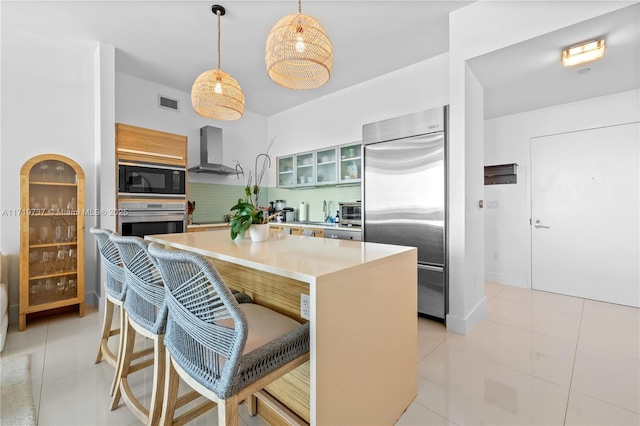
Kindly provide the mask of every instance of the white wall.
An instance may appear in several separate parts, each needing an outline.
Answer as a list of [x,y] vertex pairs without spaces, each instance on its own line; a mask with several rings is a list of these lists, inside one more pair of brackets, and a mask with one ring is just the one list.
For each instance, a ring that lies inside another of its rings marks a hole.
[[[442,106],[448,104],[448,55],[444,54],[337,92],[269,117],[268,122],[268,138],[277,137],[276,142],[272,149],[274,156],[286,155],[329,146],[362,141],[362,126],[368,123]],[[270,182],[275,182],[275,168],[271,168]]]
[[[96,208],[95,184],[94,81],[94,53],[97,47],[96,43],[67,44],[37,37],[6,27],[2,27],[2,100],[1,159],[2,183],[0,200],[2,209],[18,209],[20,205],[19,173],[22,166],[29,158],[39,154],[54,153],[67,156],[80,164],[86,174],[86,208]],[[19,238],[20,218],[16,216],[1,216],[2,238],[0,242],[0,250],[11,256],[10,297],[10,313],[12,322],[17,319],[19,286],[19,259],[20,243]],[[95,303],[96,283],[91,279],[93,271],[87,267],[86,291],[88,303]],[[85,241],[93,241],[88,231],[94,218],[86,217]],[[89,247],[86,255],[88,266],[95,262],[95,252]]]
[[[191,105],[190,93],[184,92],[118,72],[116,72],[116,122],[187,136],[189,166],[196,166],[200,161],[200,141],[199,130],[206,125],[223,128],[223,164],[234,167],[236,160],[242,163],[246,172],[252,168],[257,154],[266,150],[268,145],[266,117],[246,110],[241,118],[235,121],[218,121],[205,118],[196,114]],[[234,176],[222,176],[190,173],[188,179],[193,182],[218,183],[237,185],[243,183]],[[158,107],[158,94],[179,100],[179,112]],[[114,151],[116,146],[112,145]]]
[[[485,187],[485,195],[487,202],[497,202],[498,209],[488,209],[485,213],[485,276],[487,281],[527,288],[531,287],[531,235],[529,222],[530,214],[530,140],[534,137],[594,128],[632,122],[640,121],[640,91],[635,90],[498,118],[485,121],[485,164],[518,163],[518,183],[514,185],[497,185]],[[494,259],[493,253],[498,253],[498,260]]]
[[[467,127],[473,127],[478,116],[482,116],[482,105],[469,108],[474,103],[467,95],[475,96],[474,91],[468,92],[468,86],[476,84],[467,71],[467,60],[612,11],[630,4],[626,2],[593,1],[589,2],[522,1],[492,1],[488,2],[477,2],[453,12],[450,16],[449,67],[450,100],[451,110],[450,152],[451,156],[449,180],[451,197],[450,202],[450,319],[448,316],[448,329],[465,335],[479,321],[486,309],[484,294],[479,291],[478,278],[483,277],[484,252],[477,247],[484,234],[483,223],[476,227],[468,225],[479,222],[474,218],[469,221],[468,215],[478,216],[475,211],[466,208],[478,202],[478,196],[483,190],[482,173],[468,179],[466,174],[475,173],[483,166],[483,157],[467,155],[467,151],[474,151],[483,141],[468,137]],[[474,247],[465,247],[470,242]]]

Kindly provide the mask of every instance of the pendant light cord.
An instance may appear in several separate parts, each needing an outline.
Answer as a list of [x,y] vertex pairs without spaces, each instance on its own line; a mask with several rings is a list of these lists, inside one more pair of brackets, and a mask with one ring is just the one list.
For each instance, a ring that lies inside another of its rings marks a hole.
[[301,14],[301,0],[298,0],[298,13]]
[[221,15],[221,11],[217,10],[216,14],[217,16],[217,23],[218,27],[217,34],[218,39],[217,44],[217,54],[218,70],[220,70],[220,36],[221,38],[220,24],[221,20],[220,19]]

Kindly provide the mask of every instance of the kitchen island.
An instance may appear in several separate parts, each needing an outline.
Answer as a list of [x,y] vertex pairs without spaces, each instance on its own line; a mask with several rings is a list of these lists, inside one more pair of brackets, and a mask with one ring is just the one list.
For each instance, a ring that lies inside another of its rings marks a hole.
[[[310,361],[267,388],[268,393],[285,406],[284,415],[318,425],[393,425],[417,395],[417,274],[416,270],[417,252],[416,248],[279,234],[272,234],[267,242],[253,244],[250,239],[230,240],[228,232],[211,231],[147,236],[146,239],[170,247],[199,253],[210,258],[228,285],[252,296],[255,302],[276,310],[301,322],[301,294],[309,294],[310,348]],[[258,402],[259,413],[271,423],[280,423],[274,411],[260,398]]]

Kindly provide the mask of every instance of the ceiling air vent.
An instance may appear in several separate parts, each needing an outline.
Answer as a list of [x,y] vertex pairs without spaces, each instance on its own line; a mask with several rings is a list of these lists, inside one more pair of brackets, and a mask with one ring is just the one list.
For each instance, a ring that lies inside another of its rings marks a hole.
[[158,103],[159,107],[176,111],[179,111],[179,101],[175,99],[172,99],[162,95],[158,95]]

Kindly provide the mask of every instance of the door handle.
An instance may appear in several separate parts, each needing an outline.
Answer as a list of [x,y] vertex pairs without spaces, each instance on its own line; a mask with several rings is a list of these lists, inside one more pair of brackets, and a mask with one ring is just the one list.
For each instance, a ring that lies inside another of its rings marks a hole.
[[536,224],[534,225],[536,229],[540,229],[542,228],[546,229],[551,228],[548,226],[540,225],[541,220],[536,220]]

